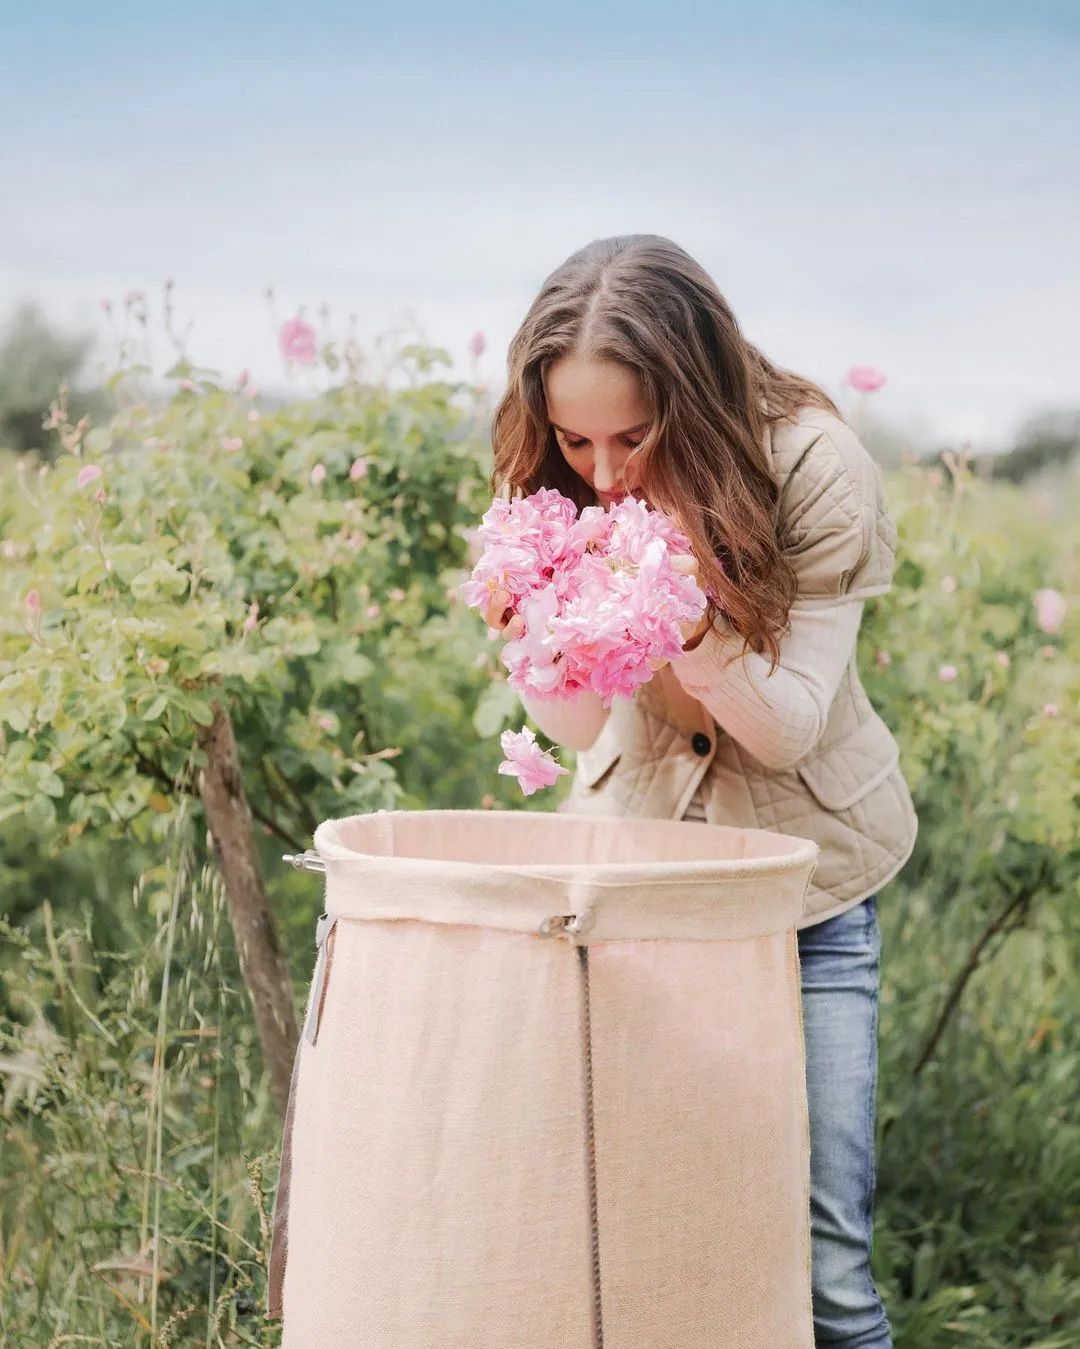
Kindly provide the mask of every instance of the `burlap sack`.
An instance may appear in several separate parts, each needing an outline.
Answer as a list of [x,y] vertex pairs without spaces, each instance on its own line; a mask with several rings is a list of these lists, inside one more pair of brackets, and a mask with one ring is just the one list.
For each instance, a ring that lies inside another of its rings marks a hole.
[[268,1316],[282,1315],[287,1349],[811,1349],[809,1147],[796,924],[817,858],[816,844],[792,836],[684,822],[516,812],[386,812],[325,822],[314,837],[327,871],[322,941],[294,1071],[275,1209]]

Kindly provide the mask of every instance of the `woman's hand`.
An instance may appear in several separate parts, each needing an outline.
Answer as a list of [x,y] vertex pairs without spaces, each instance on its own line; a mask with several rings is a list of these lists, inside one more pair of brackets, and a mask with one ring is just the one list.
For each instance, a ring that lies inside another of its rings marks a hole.
[[[689,621],[680,625],[684,649],[690,650],[697,646],[712,626],[712,622],[707,608],[699,622]],[[692,577],[700,585],[698,561],[693,555],[673,555],[670,560],[673,568],[681,574]],[[669,662],[661,657],[649,663],[655,672]]]
[[512,640],[520,636],[526,626],[523,616],[513,614],[509,606],[511,598],[510,594],[503,590],[496,590],[482,613],[488,628],[500,630],[505,640]]

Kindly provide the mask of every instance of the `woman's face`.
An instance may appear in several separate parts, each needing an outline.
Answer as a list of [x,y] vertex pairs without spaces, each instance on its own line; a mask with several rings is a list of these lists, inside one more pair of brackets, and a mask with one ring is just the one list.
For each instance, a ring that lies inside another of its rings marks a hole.
[[632,466],[627,463],[633,449],[645,438],[651,418],[635,371],[620,363],[567,356],[552,364],[544,378],[547,413],[560,449],[568,465],[593,488],[602,505],[606,506],[635,491]]

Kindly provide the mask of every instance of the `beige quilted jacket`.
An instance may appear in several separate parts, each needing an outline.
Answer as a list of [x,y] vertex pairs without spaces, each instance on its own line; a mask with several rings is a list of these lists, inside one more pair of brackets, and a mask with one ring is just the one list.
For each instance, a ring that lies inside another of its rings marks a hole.
[[[666,666],[630,700],[617,699],[594,744],[578,753],[574,778],[563,811],[680,819],[701,784],[707,821],[799,835],[819,843],[820,857],[807,894],[800,928],[833,917],[873,893],[895,875],[913,851],[918,821],[899,763],[899,746],[863,690],[853,654],[817,744],[800,762],[779,771],[765,767],[723,729]],[[775,424],[766,433],[766,446],[780,490],[780,537],[799,577],[797,602],[833,603],[882,595],[890,589],[895,558],[896,530],[886,505],[881,472],[850,427],[825,410],[805,409],[794,419]]]

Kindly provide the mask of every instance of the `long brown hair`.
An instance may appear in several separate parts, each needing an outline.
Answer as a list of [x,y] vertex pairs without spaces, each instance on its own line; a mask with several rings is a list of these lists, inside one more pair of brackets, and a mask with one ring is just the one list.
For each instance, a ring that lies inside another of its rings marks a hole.
[[767,653],[774,669],[796,589],[796,573],[782,552],[777,530],[778,493],[763,444],[765,427],[810,404],[841,415],[828,395],[809,380],[774,365],[742,335],[734,315],[712,279],[683,249],[662,235],[632,234],[596,240],[574,253],[546,279],[508,348],[508,385],[493,415],[493,491],[529,494],[543,487],[556,488],[581,506],[598,503],[587,483],[565,461],[548,420],[543,375],[553,363],[568,355],[620,363],[635,370],[654,419],[647,435],[633,453],[635,481],[652,506],[675,518],[691,541],[704,585],[709,587],[747,648]]

